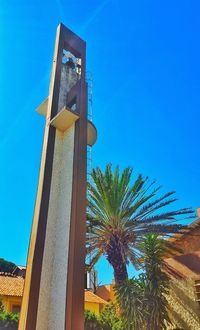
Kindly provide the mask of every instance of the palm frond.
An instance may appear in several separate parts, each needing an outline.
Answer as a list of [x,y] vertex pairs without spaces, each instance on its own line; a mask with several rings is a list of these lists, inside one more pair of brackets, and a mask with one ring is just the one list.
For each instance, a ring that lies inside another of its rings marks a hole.
[[92,255],[92,261],[93,265],[103,254],[115,269],[115,273],[120,271],[124,277],[126,273],[126,266],[129,261],[136,266],[137,264],[137,255],[140,255],[140,243],[144,235],[153,232],[160,236],[165,238],[175,233],[183,231],[186,227],[179,223],[194,218],[194,213],[191,208],[171,209],[177,200],[174,190],[161,195],[161,186],[157,185],[155,180],[152,180],[139,174],[134,181],[132,181],[133,171],[132,167],[127,167],[121,173],[118,166],[113,170],[111,164],[108,164],[104,172],[98,167],[92,170],[92,181],[88,186],[89,194],[87,206],[87,226],[86,243],[87,253]]

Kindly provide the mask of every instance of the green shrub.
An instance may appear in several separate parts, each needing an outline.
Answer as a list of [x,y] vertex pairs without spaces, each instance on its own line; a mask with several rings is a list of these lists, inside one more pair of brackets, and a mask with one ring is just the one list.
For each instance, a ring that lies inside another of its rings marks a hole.
[[88,310],[86,310],[85,313],[85,330],[102,330],[99,318],[96,314]]
[[114,303],[110,303],[106,305],[100,314],[100,319],[101,325],[103,330],[122,330],[122,321],[119,319],[118,314],[118,306]]
[[85,311],[85,330],[124,330],[123,325],[122,327],[122,322],[117,315],[117,309],[118,309],[117,305],[113,303],[108,303],[102,311],[98,317],[95,313],[94,313],[90,311]]
[[0,313],[3,313],[5,311],[4,306],[2,301],[2,297],[0,297]]
[[6,313],[0,313],[0,322],[3,321],[7,320],[6,319]]
[[19,314],[16,314],[7,312],[4,312],[0,313],[0,328],[11,329],[9,330],[13,329],[14,330],[18,328],[19,316]]

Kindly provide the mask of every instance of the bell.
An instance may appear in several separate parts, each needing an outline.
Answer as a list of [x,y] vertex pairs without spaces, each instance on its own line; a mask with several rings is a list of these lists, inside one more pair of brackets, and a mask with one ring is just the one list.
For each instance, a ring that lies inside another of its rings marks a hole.
[[66,61],[66,66],[67,66],[72,69],[75,69],[75,64],[72,58],[70,57],[69,56],[67,63]]

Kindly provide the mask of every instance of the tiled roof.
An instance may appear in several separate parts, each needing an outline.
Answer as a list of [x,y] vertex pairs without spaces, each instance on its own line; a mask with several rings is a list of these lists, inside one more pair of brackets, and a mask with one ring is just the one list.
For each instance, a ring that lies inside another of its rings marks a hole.
[[[23,291],[24,281],[23,277],[17,276],[11,275],[13,274],[0,273],[0,296],[21,296],[23,295]],[[85,291],[85,301],[88,302],[94,303],[107,304],[107,302],[93,293],[93,292],[86,290]]]
[[13,276],[12,274],[0,273],[0,297],[1,295],[12,296],[19,296],[19,297],[23,295],[23,293],[24,279],[21,277]]
[[85,302],[98,303],[103,304],[107,304],[107,302],[98,296],[93,293],[93,292],[86,290],[85,291]]

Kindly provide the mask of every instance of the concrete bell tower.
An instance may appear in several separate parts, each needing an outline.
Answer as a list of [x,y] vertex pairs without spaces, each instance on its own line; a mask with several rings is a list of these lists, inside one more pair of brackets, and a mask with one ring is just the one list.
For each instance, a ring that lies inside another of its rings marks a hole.
[[86,192],[87,146],[95,143],[97,134],[96,129],[87,116],[87,105],[88,99],[87,84],[85,79],[86,63],[86,45],[84,41],[60,23],[57,29],[49,94],[48,98],[38,107],[37,112],[45,117],[45,125],[43,146],[35,207],[30,241],[23,299],[19,326],[19,330],[84,330],[83,311],[84,307],[85,242],[86,214]]

